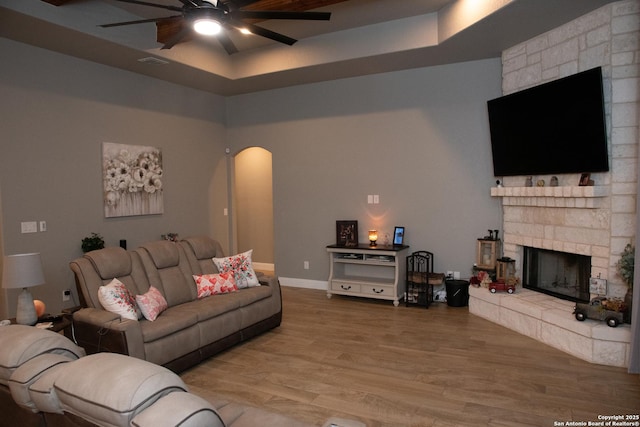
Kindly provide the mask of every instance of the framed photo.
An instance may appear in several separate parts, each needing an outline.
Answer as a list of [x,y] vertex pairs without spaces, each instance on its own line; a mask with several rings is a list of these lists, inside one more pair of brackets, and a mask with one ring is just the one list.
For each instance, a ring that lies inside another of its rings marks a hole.
[[336,222],[336,245],[341,246],[350,247],[354,247],[358,245],[358,224],[356,220],[341,220]]
[[583,173],[580,178],[579,185],[580,186],[589,186],[590,184],[590,173]]
[[396,226],[394,230],[393,245],[396,246],[403,245],[405,229],[405,227],[401,226]]

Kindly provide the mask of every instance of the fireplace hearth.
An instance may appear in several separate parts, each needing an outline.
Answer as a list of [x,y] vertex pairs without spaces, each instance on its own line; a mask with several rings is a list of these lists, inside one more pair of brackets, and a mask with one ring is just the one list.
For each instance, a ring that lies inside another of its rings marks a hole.
[[591,268],[591,257],[577,254],[528,247],[524,247],[523,272],[523,287],[562,299],[575,302],[589,302],[590,295],[589,290],[589,283]]

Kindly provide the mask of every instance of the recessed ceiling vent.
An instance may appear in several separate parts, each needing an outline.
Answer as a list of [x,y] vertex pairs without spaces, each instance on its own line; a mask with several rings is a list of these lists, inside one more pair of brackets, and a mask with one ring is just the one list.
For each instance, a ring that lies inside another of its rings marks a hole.
[[144,57],[146,58],[142,58],[138,59],[139,62],[147,64],[158,65],[164,65],[169,64],[169,62],[155,57]]

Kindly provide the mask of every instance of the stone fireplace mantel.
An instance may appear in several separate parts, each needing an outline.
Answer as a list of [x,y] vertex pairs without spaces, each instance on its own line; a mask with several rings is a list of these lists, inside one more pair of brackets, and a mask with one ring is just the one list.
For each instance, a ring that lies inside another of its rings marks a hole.
[[571,208],[597,209],[601,207],[602,202],[605,197],[609,196],[609,186],[560,186],[556,187],[495,187],[491,188],[491,197],[501,197],[504,206],[527,206]]

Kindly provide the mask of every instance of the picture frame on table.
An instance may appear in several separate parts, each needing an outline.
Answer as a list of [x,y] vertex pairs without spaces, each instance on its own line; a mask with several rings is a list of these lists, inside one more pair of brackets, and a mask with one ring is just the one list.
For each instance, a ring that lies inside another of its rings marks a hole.
[[396,246],[402,246],[404,241],[405,227],[403,226],[396,226],[394,229],[393,241],[393,245]]
[[356,247],[358,244],[358,224],[357,220],[337,220],[336,223],[336,246],[352,247]]

